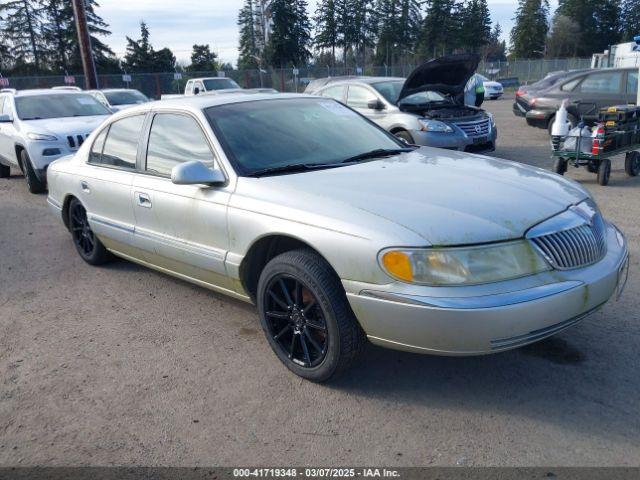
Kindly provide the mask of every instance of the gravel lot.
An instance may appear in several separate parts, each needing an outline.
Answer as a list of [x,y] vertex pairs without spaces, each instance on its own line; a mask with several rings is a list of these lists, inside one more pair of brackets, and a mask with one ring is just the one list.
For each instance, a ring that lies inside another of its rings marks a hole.
[[[269,350],[252,307],[121,260],[101,269],[87,266],[76,253],[68,233],[47,211],[45,196],[30,196],[20,175],[0,183],[0,465],[271,465],[378,465],[401,466],[436,465],[640,465],[640,313],[638,263],[640,256],[640,179],[627,178],[620,160],[615,164],[610,186],[601,188],[586,170],[570,170],[568,175],[586,185],[594,194],[603,212],[625,232],[631,244],[632,274],[624,296],[571,329],[549,340],[515,351],[478,358],[437,358],[368,347],[362,362],[332,385],[314,385],[289,373]],[[511,98],[484,104],[495,114],[500,133],[497,156],[547,168],[551,165],[546,131],[529,128],[511,113]]]

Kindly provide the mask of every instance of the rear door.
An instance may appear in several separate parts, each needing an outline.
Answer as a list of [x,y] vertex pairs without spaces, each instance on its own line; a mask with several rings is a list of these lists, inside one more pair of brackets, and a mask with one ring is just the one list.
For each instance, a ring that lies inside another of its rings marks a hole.
[[107,247],[125,255],[140,259],[140,253],[133,248],[134,218],[132,200],[132,184],[136,167],[136,161],[146,115],[138,114],[115,121],[100,132],[93,143],[88,161],[75,179],[78,183],[80,199],[87,211],[89,222],[94,232]]
[[140,173],[135,176],[133,187],[134,206],[136,226],[135,235],[136,246],[144,251],[146,260],[152,265],[207,284],[227,289],[232,287],[227,276],[224,261],[228,249],[227,220],[227,207],[232,190],[230,186],[212,187],[193,185],[174,185],[171,180],[172,167],[188,161],[196,160],[212,166],[220,166],[199,120],[189,114],[180,112],[157,112],[151,121],[146,149],[141,159]]

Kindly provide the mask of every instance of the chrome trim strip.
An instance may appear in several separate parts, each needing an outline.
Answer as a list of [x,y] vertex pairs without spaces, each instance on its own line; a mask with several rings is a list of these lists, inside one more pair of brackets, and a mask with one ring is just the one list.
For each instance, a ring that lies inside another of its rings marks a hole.
[[49,197],[51,196],[47,197],[47,203],[51,206],[59,210],[62,210],[62,205],[57,201],[51,197]]
[[133,234],[135,229],[134,230],[134,226],[130,225],[116,223],[110,220],[104,219],[91,214],[89,217],[89,221],[105,226],[119,230],[124,232]]
[[475,309],[496,308],[533,301],[568,291],[584,285],[581,281],[575,280],[543,285],[523,290],[491,295],[468,297],[429,297],[371,290],[364,290],[360,292],[361,296],[369,297],[381,300],[420,306],[447,309]]

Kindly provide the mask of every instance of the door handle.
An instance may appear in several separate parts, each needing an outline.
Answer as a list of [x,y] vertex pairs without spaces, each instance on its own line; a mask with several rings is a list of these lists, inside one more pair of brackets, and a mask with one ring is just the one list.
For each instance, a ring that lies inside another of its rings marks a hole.
[[81,181],[80,183],[82,191],[86,193],[90,193],[90,189],[88,183],[85,181]]
[[142,207],[146,208],[150,208],[152,207],[152,203],[150,198],[148,194],[140,192],[136,192],[137,204]]

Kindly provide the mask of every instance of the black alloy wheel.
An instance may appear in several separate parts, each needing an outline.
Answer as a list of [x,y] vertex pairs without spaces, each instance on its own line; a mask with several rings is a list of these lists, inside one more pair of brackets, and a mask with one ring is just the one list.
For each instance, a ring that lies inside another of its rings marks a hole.
[[318,366],[325,359],[329,339],[327,325],[321,308],[317,300],[309,288],[298,279],[288,275],[277,275],[271,279],[267,287],[264,299],[264,308],[268,333],[276,343],[279,349],[293,362],[305,368],[312,368]]
[[70,204],[68,213],[69,217],[69,227],[75,247],[82,258],[88,263],[94,265],[99,265],[105,263],[111,259],[109,252],[95,235],[90,226],[87,216],[85,207],[76,199],[72,199]]

